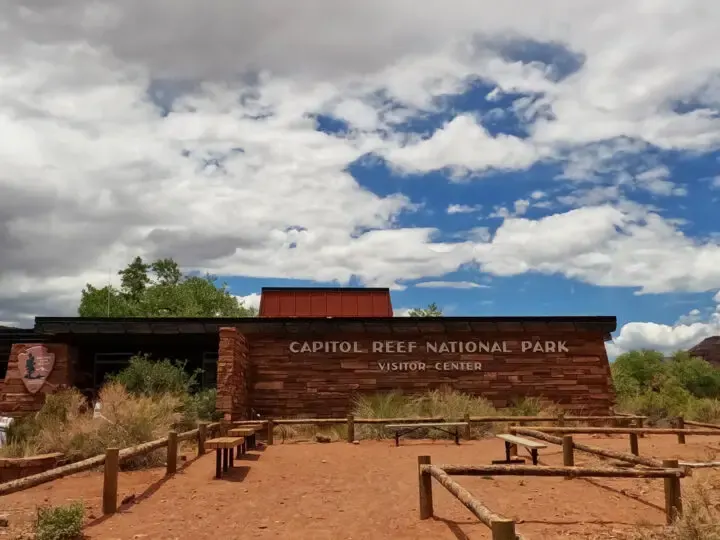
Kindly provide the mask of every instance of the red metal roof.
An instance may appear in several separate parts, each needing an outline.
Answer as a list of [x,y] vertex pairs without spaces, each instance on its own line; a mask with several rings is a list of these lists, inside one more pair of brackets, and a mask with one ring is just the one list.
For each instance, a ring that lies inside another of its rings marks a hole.
[[385,288],[262,288],[259,312],[259,317],[315,317],[319,318],[332,317],[392,317],[393,313],[389,289]]

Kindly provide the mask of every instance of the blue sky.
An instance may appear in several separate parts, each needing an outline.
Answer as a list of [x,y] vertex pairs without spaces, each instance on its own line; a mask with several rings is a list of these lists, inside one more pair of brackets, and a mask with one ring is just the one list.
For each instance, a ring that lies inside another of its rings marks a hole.
[[405,2],[372,0],[347,6],[324,0],[307,5],[289,1],[236,3],[214,0],[200,14],[191,0],[176,0],[172,14],[133,2],[98,4],[88,0],[67,0],[61,9],[0,5],[0,17],[11,22],[0,40],[0,120],[5,140],[0,152],[0,324],[30,325],[35,315],[73,315],[85,283],[101,284],[135,257],[174,257],[187,272],[209,272],[230,283],[233,293],[255,304],[262,286],[342,285],[391,287],[397,313],[436,301],[448,315],[616,315],[619,324],[609,354],[650,346],[670,353],[720,333],[720,239],[717,216],[720,205],[720,5],[699,0],[645,2],[633,0],[610,6],[590,0],[519,0],[511,5],[463,0],[417,8]]

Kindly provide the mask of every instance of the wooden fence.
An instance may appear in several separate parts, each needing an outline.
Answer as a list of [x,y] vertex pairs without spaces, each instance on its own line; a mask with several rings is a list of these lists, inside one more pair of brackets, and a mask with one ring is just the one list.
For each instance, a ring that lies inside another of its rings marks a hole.
[[552,444],[561,445],[565,445],[570,444],[572,449],[579,450],[588,453],[629,463],[650,467],[659,468],[663,466],[661,461],[652,458],[640,457],[637,448],[637,440],[635,437],[635,447],[633,452],[633,445],[631,440],[631,454],[627,453],[585,444],[574,442],[571,435],[567,435],[562,438],[545,433],[536,428],[528,428],[514,427],[509,430],[513,434],[523,435],[535,438]]
[[281,425],[307,425],[328,426],[345,424],[347,428],[347,441],[352,443],[355,439],[355,425],[378,425],[400,423],[432,423],[462,421],[468,424],[465,438],[470,439],[470,430],[473,424],[482,424],[516,422],[522,425],[526,423],[556,423],[563,427],[565,422],[609,422],[614,425],[634,423],[641,429],[647,417],[643,416],[620,415],[608,416],[567,416],[562,413],[556,416],[474,416],[467,414],[462,418],[456,419],[441,417],[374,418],[357,418],[351,414],[344,418],[299,418],[251,420],[236,421],[232,423],[238,426],[259,425],[266,427],[266,443],[271,446],[274,442],[274,427]]
[[515,530],[516,522],[493,513],[467,490],[451,479],[451,475],[472,476],[530,476],[574,478],[583,477],[626,478],[662,478],[664,482],[666,523],[670,524],[682,513],[681,480],[687,473],[678,467],[678,460],[665,460],[661,469],[634,470],[619,468],[598,468],[576,467],[572,464],[558,467],[515,465],[432,465],[430,456],[418,456],[419,493],[419,506],[420,520],[433,517],[432,477],[451,493],[485,525],[492,530],[492,540],[513,540],[522,538]]
[[433,516],[432,478],[434,478],[476,516],[480,522],[492,530],[492,540],[520,540],[523,538],[517,534],[515,529],[516,525],[515,521],[505,518],[494,513],[474,497],[470,492],[454,481],[450,477],[441,467],[431,465],[431,456],[418,456],[419,498],[419,507],[420,519],[427,519]]
[[118,480],[120,465],[129,460],[152,452],[162,448],[167,448],[166,475],[174,474],[177,469],[178,446],[180,442],[188,440],[196,440],[198,456],[205,453],[205,442],[209,434],[221,427],[220,423],[207,424],[203,422],[195,429],[181,433],[170,431],[166,437],[124,449],[114,448],[108,448],[105,453],[88,459],[53,469],[49,471],[5,483],[0,485],[0,496],[31,488],[57,479],[81,472],[91,470],[104,464],[104,472],[102,506],[104,514],[111,514],[117,512],[118,502]]
[[611,435],[616,434],[639,435],[666,434],[676,435],[680,444],[686,444],[686,436],[692,435],[697,436],[716,436],[720,435],[719,429],[684,429],[684,421],[680,427],[670,428],[636,428],[624,427],[620,428],[610,427],[548,427],[544,426],[532,428],[539,432],[559,434],[604,434]]

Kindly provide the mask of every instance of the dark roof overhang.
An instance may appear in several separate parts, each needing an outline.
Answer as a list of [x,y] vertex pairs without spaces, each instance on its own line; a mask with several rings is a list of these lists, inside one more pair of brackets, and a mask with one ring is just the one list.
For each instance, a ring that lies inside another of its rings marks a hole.
[[429,333],[554,333],[601,333],[607,341],[617,325],[616,316],[579,316],[518,317],[445,317],[429,318],[425,317],[317,318],[90,318],[68,317],[37,317],[34,332],[41,334],[195,334],[217,333],[221,327],[234,327],[246,335],[258,334],[291,335],[313,334],[320,335],[336,332],[359,334],[372,334],[401,336],[418,335]]

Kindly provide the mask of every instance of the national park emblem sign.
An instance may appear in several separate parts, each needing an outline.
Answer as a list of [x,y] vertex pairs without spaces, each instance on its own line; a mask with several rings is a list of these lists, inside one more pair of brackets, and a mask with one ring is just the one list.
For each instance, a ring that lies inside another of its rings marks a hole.
[[18,366],[22,376],[22,380],[26,388],[31,394],[35,394],[40,390],[52,371],[55,363],[55,355],[49,352],[45,346],[41,345],[37,345],[28,348],[23,352],[18,355]]

